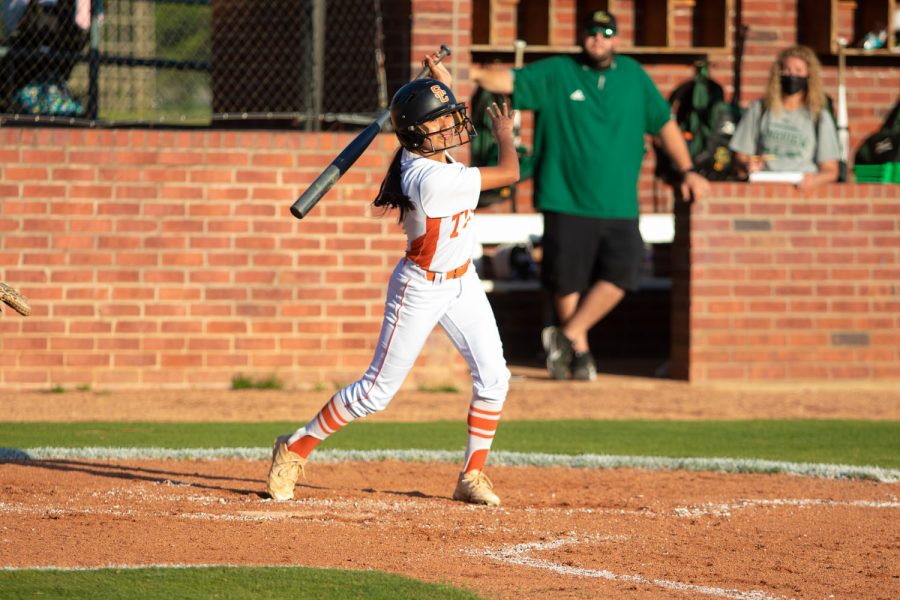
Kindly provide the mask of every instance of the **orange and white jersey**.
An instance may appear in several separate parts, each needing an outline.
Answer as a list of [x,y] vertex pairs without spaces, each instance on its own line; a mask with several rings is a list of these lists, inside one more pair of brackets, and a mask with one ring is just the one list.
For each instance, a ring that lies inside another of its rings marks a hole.
[[480,172],[477,168],[464,166],[445,153],[450,162],[442,163],[404,150],[401,160],[401,190],[409,197],[415,208],[406,214],[403,224],[407,237],[406,257],[423,269],[439,273],[451,271],[465,264],[473,255],[476,243],[472,221],[480,194],[481,182]]

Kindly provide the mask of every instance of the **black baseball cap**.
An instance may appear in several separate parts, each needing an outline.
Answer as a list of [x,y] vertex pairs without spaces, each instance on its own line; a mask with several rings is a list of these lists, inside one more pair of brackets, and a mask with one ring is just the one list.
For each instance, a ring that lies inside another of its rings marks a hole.
[[600,32],[604,33],[605,37],[611,37],[617,33],[617,24],[616,19],[610,12],[600,10],[591,12],[585,17],[583,25],[585,32],[591,35],[595,35]]

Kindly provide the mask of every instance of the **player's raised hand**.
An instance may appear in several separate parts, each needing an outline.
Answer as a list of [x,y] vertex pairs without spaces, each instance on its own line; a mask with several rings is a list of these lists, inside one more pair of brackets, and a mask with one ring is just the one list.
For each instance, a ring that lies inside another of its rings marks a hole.
[[482,183],[482,191],[512,184],[519,180],[520,171],[518,156],[513,137],[514,111],[511,111],[507,103],[503,102],[501,107],[495,102],[487,109],[492,122],[492,132],[498,143],[499,149],[497,166],[485,167],[480,167]]
[[495,101],[487,109],[492,121],[492,131],[496,139],[500,140],[502,136],[512,138],[514,122],[514,111],[511,111],[505,100],[500,107]]
[[452,85],[452,77],[448,69],[440,61],[439,53],[435,52],[428,55],[426,55],[423,61],[423,66],[427,68],[431,71],[431,76],[449,87]]

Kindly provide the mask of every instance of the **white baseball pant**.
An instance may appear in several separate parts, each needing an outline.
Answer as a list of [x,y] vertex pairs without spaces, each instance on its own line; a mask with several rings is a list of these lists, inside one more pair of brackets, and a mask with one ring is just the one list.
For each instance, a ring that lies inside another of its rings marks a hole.
[[470,266],[464,275],[455,279],[446,279],[440,274],[429,281],[427,272],[404,257],[393,271],[388,287],[383,324],[373,359],[362,378],[339,391],[337,396],[343,408],[357,418],[385,409],[400,388],[435,325],[440,324],[470,368],[473,384],[472,397],[494,403],[499,411],[507,395],[510,375],[504,358],[502,345],[493,312],[474,267]]

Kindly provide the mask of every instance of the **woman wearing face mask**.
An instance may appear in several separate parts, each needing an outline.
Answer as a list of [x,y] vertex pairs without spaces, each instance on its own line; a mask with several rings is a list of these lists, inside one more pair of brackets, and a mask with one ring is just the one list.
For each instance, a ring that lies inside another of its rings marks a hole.
[[730,148],[735,152],[739,175],[746,177],[751,173],[761,171],[800,172],[804,176],[798,187],[806,191],[838,179],[840,150],[835,122],[827,106],[827,99],[823,89],[820,63],[812,50],[804,46],[794,46],[781,52],[772,66],[765,97],[752,103],[741,120],[730,143]]

